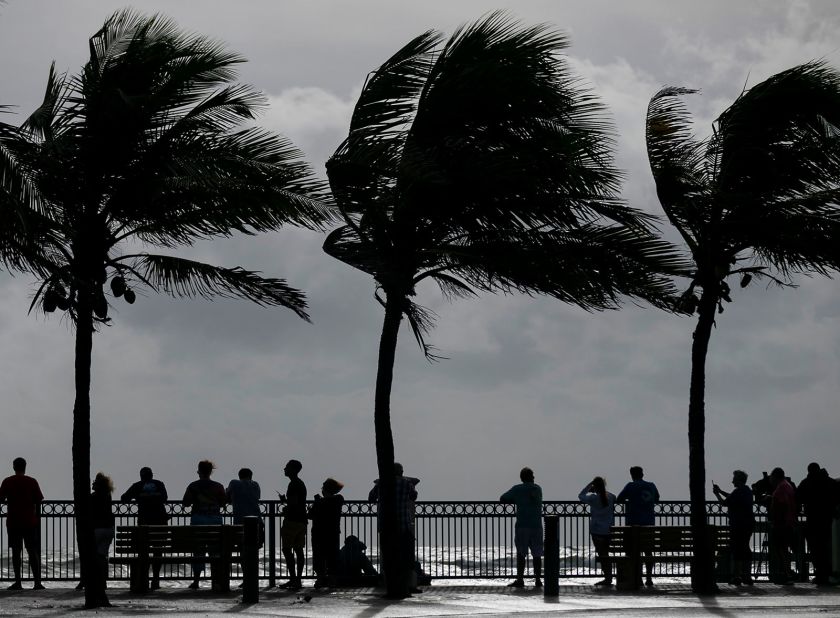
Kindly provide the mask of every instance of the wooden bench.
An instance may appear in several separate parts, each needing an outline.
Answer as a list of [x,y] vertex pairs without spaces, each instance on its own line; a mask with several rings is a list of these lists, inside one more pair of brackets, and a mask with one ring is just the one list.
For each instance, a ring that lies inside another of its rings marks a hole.
[[243,536],[243,525],[193,525],[181,526],[159,525],[117,526],[114,547],[114,554],[110,563],[128,565],[131,591],[141,592],[149,590],[149,567],[156,564],[189,564],[202,562],[210,565],[213,590],[230,591],[231,564],[239,562]]
[[[618,589],[638,589],[641,582],[643,565],[648,560],[654,563],[681,563],[690,562],[693,554],[693,536],[691,526],[622,526],[611,528],[610,554],[609,558],[614,567]],[[715,557],[727,551],[729,547],[729,527],[708,526],[709,540],[705,550],[710,553],[710,564],[714,564]],[[650,552],[650,558],[644,555],[645,550]]]

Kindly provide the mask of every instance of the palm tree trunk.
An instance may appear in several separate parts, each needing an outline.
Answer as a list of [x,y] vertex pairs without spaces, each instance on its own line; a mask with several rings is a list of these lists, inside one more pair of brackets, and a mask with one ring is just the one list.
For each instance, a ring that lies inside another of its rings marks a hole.
[[698,323],[693,336],[689,410],[688,419],[689,463],[689,484],[691,509],[690,521],[694,546],[691,573],[692,590],[697,593],[710,593],[715,589],[713,560],[708,549],[707,537],[708,529],[706,515],[705,484],[705,407],[704,403],[705,383],[705,364],[711,332],[714,322],[718,295],[708,292],[705,286],[699,304],[699,314]]
[[77,311],[75,353],[75,400],[73,414],[73,434],[72,441],[74,509],[76,516],[76,532],[82,581],[85,586],[85,607],[97,607],[104,592],[104,584],[100,589],[95,562],[95,543],[89,514],[90,478],[90,392],[93,325],[92,309],[89,295],[80,290]]
[[382,511],[379,516],[381,553],[383,561],[383,573],[389,598],[403,598],[409,595],[406,574],[400,559],[399,526],[395,490],[394,457],[394,445],[390,415],[390,399],[397,341],[402,315],[401,305],[405,297],[393,293],[387,295],[384,320],[380,343],[376,384],[374,417],[376,448],[379,478],[380,503]]

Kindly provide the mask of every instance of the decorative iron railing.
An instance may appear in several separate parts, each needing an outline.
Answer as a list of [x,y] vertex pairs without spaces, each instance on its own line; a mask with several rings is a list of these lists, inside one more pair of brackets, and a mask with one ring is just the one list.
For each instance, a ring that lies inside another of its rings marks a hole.
[[[416,502],[416,552],[421,568],[434,579],[487,579],[509,577],[515,572],[515,551],[513,547],[515,509],[513,505],[490,502]],[[45,581],[78,580],[79,574],[72,501],[45,501],[41,507],[41,539],[42,575]],[[583,578],[600,576],[588,530],[588,507],[580,502],[553,501],[544,503],[544,515],[557,515],[560,521],[560,577]],[[279,532],[283,508],[278,501],[261,501],[261,510],[266,532],[264,545],[260,552],[260,576],[272,586],[286,575],[281,557]],[[344,505],[342,519],[342,536],[355,535],[367,545],[367,554],[378,568],[379,558],[375,504],[362,501],[347,501]],[[764,507],[756,506],[757,532],[753,537],[754,569],[758,577],[767,576],[766,515]],[[689,525],[690,502],[670,501],[656,504],[656,525]],[[11,558],[5,526],[5,505],[0,505],[0,581],[12,578]],[[114,502],[117,526],[136,524],[136,504]],[[168,502],[171,525],[189,525],[189,513],[180,502]],[[726,510],[718,502],[708,502],[706,508],[711,525],[726,525]],[[656,574],[675,577],[688,576],[688,564],[657,565]],[[189,578],[189,565],[175,566],[165,565],[160,577],[167,579]],[[110,575],[114,579],[128,579],[127,569],[113,564]],[[616,505],[616,526],[624,523],[624,506]],[[307,560],[305,577],[312,577],[311,560]],[[231,523],[230,511],[225,511],[225,523]]]

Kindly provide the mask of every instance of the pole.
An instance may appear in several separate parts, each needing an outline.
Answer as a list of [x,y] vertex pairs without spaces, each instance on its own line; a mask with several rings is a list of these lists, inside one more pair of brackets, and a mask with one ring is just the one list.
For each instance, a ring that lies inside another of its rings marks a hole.
[[243,591],[242,602],[248,604],[258,603],[259,597],[258,558],[259,536],[259,516],[248,516],[243,518],[244,529],[242,550],[241,554],[243,574]]
[[544,517],[545,527],[545,568],[544,597],[555,597],[559,596],[559,575],[560,555],[559,532],[559,516],[554,515]]

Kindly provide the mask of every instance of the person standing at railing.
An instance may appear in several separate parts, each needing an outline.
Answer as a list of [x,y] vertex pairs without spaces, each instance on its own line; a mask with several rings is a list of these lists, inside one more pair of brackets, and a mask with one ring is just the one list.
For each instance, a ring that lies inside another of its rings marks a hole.
[[536,588],[542,588],[541,573],[541,565],[544,547],[543,542],[542,509],[542,488],[536,484],[533,469],[526,467],[520,471],[521,483],[514,486],[500,497],[500,502],[516,504],[515,536],[514,541],[517,554],[516,568],[518,577],[508,585],[517,588],[524,587],[524,576],[526,559],[529,549],[533,558],[535,583]]
[[[232,506],[234,525],[242,525],[245,517],[253,516],[260,517],[261,515],[259,502],[261,494],[260,484],[253,480],[253,471],[248,468],[241,468],[238,473],[238,479],[232,479],[226,490],[226,496],[228,501]],[[264,537],[264,525],[261,517],[259,522],[259,536],[258,543],[261,548]],[[242,561],[243,579],[247,581],[248,561]],[[244,588],[244,581],[239,587]]]
[[730,526],[730,547],[733,563],[733,575],[731,583],[735,585],[745,584],[749,586],[753,585],[751,574],[752,560],[752,552],[750,544],[755,528],[755,521],[753,509],[753,492],[747,484],[748,476],[744,471],[736,470],[733,473],[732,483],[734,487],[733,491],[729,493],[723,490],[716,484],[712,485],[713,492],[719,502],[727,506]]
[[590,509],[590,535],[602,568],[604,579],[595,583],[596,586],[610,586],[612,582],[612,569],[609,560],[610,530],[614,523],[614,508],[616,499],[615,495],[607,491],[604,478],[597,475],[589,484],[582,489],[578,496],[579,500],[589,505]]
[[279,587],[297,591],[302,588],[302,578],[305,562],[304,550],[306,539],[308,521],[306,508],[307,488],[299,476],[303,464],[299,461],[293,459],[288,461],[284,469],[284,473],[289,479],[286,495],[278,493],[279,500],[284,504],[282,526],[280,530],[283,555],[285,559],[290,580]]
[[[141,481],[134,482],[120,498],[122,502],[129,502],[133,500],[137,502],[138,516],[137,520],[139,525],[167,525],[169,518],[166,508],[166,503],[168,496],[165,484],[161,481],[154,478],[152,469],[148,467],[142,467],[139,472]],[[152,566],[153,576],[149,586],[152,590],[160,588],[159,577],[162,564],[156,561]],[[160,556],[160,550],[153,550],[153,556]]]
[[[655,484],[644,480],[644,473],[641,466],[633,466],[629,470],[632,481],[628,482],[616,498],[616,503],[627,503],[625,521],[628,526],[653,526],[655,522],[654,506],[660,499],[660,495]],[[653,563],[650,549],[642,547],[641,552],[646,557],[645,564],[646,576],[645,585],[649,587],[653,586],[652,574],[653,570]]]
[[8,503],[6,522],[9,544],[12,551],[12,561],[15,580],[9,587],[10,590],[22,590],[21,578],[22,550],[25,545],[34,583],[33,589],[38,590],[45,588],[41,582],[39,505],[44,499],[37,480],[25,474],[27,464],[25,458],[19,457],[13,460],[14,475],[4,479],[0,487],[0,502],[4,501]]
[[[226,504],[225,488],[219,483],[211,480],[210,477],[215,467],[212,461],[204,460],[199,462],[197,472],[199,479],[189,484],[186,490],[183,500],[184,506],[191,507],[191,525],[221,525],[223,522],[221,510]],[[199,589],[199,581],[204,569],[204,560],[192,563],[193,581],[188,587],[192,589]],[[197,557],[204,558],[205,552],[201,551],[196,553]]]
[[814,461],[808,465],[806,478],[801,481],[795,491],[797,503],[803,507],[806,519],[805,528],[807,543],[814,569],[813,583],[819,586],[829,585],[832,571],[831,552],[833,516],[840,497],[837,482],[832,479],[827,471]]
[[781,467],[776,467],[770,472],[769,481],[771,491],[768,512],[770,523],[769,543],[771,556],[770,567],[770,578],[771,582],[782,585],[789,585],[795,583],[790,568],[790,552],[794,551],[794,538],[798,512],[793,485],[786,479],[784,471]]
[[92,492],[90,498],[90,522],[92,527],[96,551],[94,570],[94,578],[87,578],[87,585],[92,585],[98,602],[97,607],[110,607],[106,592],[106,586],[108,571],[108,558],[110,546],[114,538],[115,524],[115,518],[112,511],[112,494],[114,490],[114,485],[110,477],[98,471],[92,484]]
[[314,502],[309,513],[309,517],[312,521],[312,543],[313,569],[316,575],[315,588],[319,588],[329,585],[333,585],[338,574],[337,562],[340,549],[340,523],[344,498],[339,492],[343,489],[343,484],[332,478],[327,478],[322,485],[322,495],[318,494],[314,495]]

